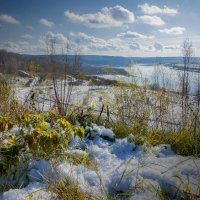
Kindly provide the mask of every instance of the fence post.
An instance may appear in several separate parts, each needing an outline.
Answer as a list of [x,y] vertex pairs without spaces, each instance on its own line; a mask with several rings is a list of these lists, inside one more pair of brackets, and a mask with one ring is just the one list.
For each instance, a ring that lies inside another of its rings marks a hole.
[[103,103],[101,110],[101,111],[98,117],[98,123],[100,119],[104,109],[104,105]]
[[109,109],[107,104],[107,117],[108,123],[110,118],[110,114]]

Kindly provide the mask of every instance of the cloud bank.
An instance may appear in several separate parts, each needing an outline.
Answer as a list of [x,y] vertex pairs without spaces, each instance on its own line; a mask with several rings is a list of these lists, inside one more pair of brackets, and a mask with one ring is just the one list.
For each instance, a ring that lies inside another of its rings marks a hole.
[[41,20],[40,18],[40,22],[39,20],[40,24],[41,24],[47,27],[51,27],[54,26],[54,23],[44,18],[42,18]]
[[144,3],[146,4],[138,5],[138,6],[144,14],[152,15],[159,14],[164,14],[168,15],[173,16],[177,14],[178,14],[178,10],[169,8],[170,7],[165,6],[162,8],[159,7],[154,5],[149,5],[148,3]]
[[64,12],[65,17],[71,22],[74,23],[80,23],[90,28],[100,28],[119,27],[128,24],[132,23],[136,20],[135,19],[134,13],[133,13],[127,9],[119,5],[117,5],[113,7],[106,7],[102,8],[99,12],[95,13],[91,13],[80,15],[73,12],[67,11]]
[[165,24],[165,23],[160,17],[156,16],[143,15],[145,16],[141,16],[137,17],[137,19],[139,23],[142,23],[153,26],[161,26]]
[[8,24],[20,24],[20,22],[13,17],[6,14],[2,14],[1,16],[0,14],[0,21],[1,21]]
[[164,33],[170,35],[181,35],[185,32],[185,28],[183,27],[174,27],[167,29],[168,28],[164,29],[160,29],[159,31],[160,33]]
[[147,36],[136,32],[128,31],[127,32],[118,34],[117,37],[125,38],[130,39],[146,39],[147,38],[152,39],[155,37],[153,36]]

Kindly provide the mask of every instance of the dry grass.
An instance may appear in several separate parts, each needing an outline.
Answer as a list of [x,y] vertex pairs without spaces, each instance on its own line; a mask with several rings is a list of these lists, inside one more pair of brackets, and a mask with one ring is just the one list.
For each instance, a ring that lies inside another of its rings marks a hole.
[[2,77],[0,75],[0,112],[4,112],[5,113],[8,109],[8,103],[10,95],[10,91],[11,89],[8,84],[6,80]]
[[78,186],[79,185],[73,185],[69,182],[71,181],[66,179],[61,179],[60,181],[55,183],[51,183],[48,188],[54,195],[55,193],[55,197],[51,198],[53,199],[60,200],[58,199],[67,200],[86,200],[84,199],[93,200],[97,199],[93,197],[92,194],[86,193],[81,192]]

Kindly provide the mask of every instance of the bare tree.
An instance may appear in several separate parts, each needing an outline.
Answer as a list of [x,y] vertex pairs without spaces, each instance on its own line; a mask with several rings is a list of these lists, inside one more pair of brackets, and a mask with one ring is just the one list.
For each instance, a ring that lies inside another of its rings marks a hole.
[[[79,75],[80,63],[79,49],[77,48],[73,57],[73,60],[70,61],[69,56],[70,45],[68,40],[67,44],[65,44],[65,52],[63,48],[62,49],[62,63],[58,64],[64,67],[64,77],[63,74],[59,72],[57,74],[58,63],[54,59],[56,51],[55,44],[56,46],[56,41],[53,37],[49,37],[47,43],[47,50],[50,56],[50,64],[52,68],[52,75],[54,91],[55,98],[58,111],[60,115],[66,115],[67,113],[68,108],[75,80],[74,76],[75,77]],[[71,67],[72,71],[70,72],[69,68],[70,69]]]
[[72,69],[72,75],[75,77],[79,77],[80,73],[81,60],[80,53],[80,49],[79,45],[77,45],[74,53],[72,63],[71,62],[72,66],[71,65]]
[[198,72],[197,76],[196,89],[196,93],[195,96],[196,94],[197,104],[198,111],[200,108],[200,64],[198,64],[198,69],[197,74]]
[[186,39],[183,43],[182,49],[183,61],[183,73],[181,82],[182,86],[182,107],[183,115],[187,114],[185,113],[187,108],[189,96],[189,84],[190,86],[189,77],[189,70],[193,53],[192,44],[192,42],[188,39]]
[[46,38],[46,43],[47,53],[48,53],[50,57],[49,66],[51,72],[52,73],[50,74],[55,76],[56,72],[56,70],[54,58],[56,52],[55,48],[56,42],[55,38],[52,36],[48,36],[48,38]]
[[153,77],[152,89],[158,90],[161,86],[160,83],[160,63],[161,65],[160,58],[158,57],[156,57],[156,62],[154,68],[153,76],[152,79]]
[[56,97],[57,107],[58,105],[58,110],[61,115],[66,115],[67,113],[68,108],[72,91],[73,90],[74,82],[75,79],[70,75],[68,74],[71,72],[67,71],[69,64],[69,60],[68,56],[70,47],[68,46],[71,44],[67,43],[66,46],[66,50],[65,54],[63,50],[62,50],[64,65],[64,77],[60,77],[60,89],[58,86],[58,82],[53,76],[54,92]]

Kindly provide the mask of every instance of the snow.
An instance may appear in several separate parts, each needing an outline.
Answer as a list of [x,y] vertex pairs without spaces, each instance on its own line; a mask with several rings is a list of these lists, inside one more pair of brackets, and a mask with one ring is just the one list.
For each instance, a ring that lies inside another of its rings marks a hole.
[[[62,178],[71,180],[71,184],[78,184],[82,192],[92,192],[93,195],[97,195],[106,198],[107,193],[116,198],[119,198],[120,194],[127,193],[126,199],[159,199],[159,197],[155,191],[156,190],[162,190],[172,199],[176,194],[176,198],[181,198],[183,193],[177,189],[180,188],[183,192],[186,188],[185,184],[181,184],[182,181],[187,184],[191,192],[195,194],[198,189],[198,182],[200,179],[200,159],[198,158],[187,157],[176,155],[172,150],[170,145],[165,144],[154,147],[144,146],[138,146],[129,138],[134,139],[133,135],[123,139],[117,139],[111,141],[110,138],[115,138],[114,134],[111,129],[104,128],[106,127],[94,125],[91,127],[86,127],[87,132],[89,130],[92,135],[90,138],[85,137],[83,141],[79,141],[75,138],[71,138],[70,146],[66,151],[68,155],[73,155],[78,158],[83,158],[87,157],[94,165],[74,164],[68,159],[63,160],[52,172],[52,164],[44,160],[31,160],[28,169],[29,185],[24,188],[18,189],[11,189],[0,196],[0,200],[15,199],[27,199],[27,195],[33,193],[33,199],[37,199],[40,195],[41,199],[50,199],[51,192],[45,189],[45,183],[54,177],[58,181]],[[104,138],[101,136],[106,136],[109,138]],[[38,193],[34,191],[39,190]]]
[[31,83],[30,83],[29,87],[23,87],[19,84],[22,83],[26,80],[26,81],[29,79],[24,79],[20,77],[17,77],[17,78],[19,81],[16,86],[15,93],[17,99],[21,101],[20,102],[24,103],[27,99],[30,94],[35,88],[38,84],[40,79],[40,77],[35,77],[33,78]]
[[51,176],[53,176],[53,174],[52,169],[50,165],[47,161],[43,160],[38,161],[34,160],[32,160],[29,162],[28,171],[29,169],[28,175],[30,183],[31,182],[48,182],[46,181],[50,180]]
[[32,88],[36,86],[38,83],[40,79],[40,77],[34,77],[33,81],[30,83],[30,87],[32,87]]
[[[96,160],[98,168],[96,172],[96,177],[94,174],[95,170],[88,169],[82,166],[71,166],[71,171],[74,177],[78,177],[78,182],[82,191],[93,190],[93,184],[96,180],[95,191],[102,192],[98,173],[100,176],[103,184],[109,193],[124,192],[128,192],[141,182],[145,183],[140,194],[147,197],[149,193],[147,186],[153,185],[162,189],[171,196],[175,195],[180,182],[175,176],[179,176],[185,181],[187,181],[187,175],[191,176],[190,188],[194,193],[196,189],[192,183],[198,182],[199,175],[198,170],[193,162],[192,158],[188,160],[190,158],[175,155],[168,144],[150,148],[149,153],[145,153],[145,148],[141,146],[135,147],[135,144],[130,143],[125,139],[116,140],[116,142],[112,143],[104,140],[98,136],[91,142],[93,143],[88,142],[88,153],[90,157]],[[68,164],[61,164],[59,168],[66,177],[69,172],[69,168]],[[197,166],[200,166],[200,159],[194,160]],[[87,179],[90,174],[90,180]],[[140,191],[134,191],[138,194]],[[94,180],[91,182],[92,176]],[[196,175],[196,180],[194,175]],[[74,182],[76,182],[75,178]]]
[[88,132],[93,139],[95,136],[99,136],[103,138],[108,140],[113,141],[115,140],[115,135],[111,129],[107,129],[103,126],[98,126],[94,124],[92,124],[93,128],[89,127],[86,127],[86,132]]
[[93,194],[97,193],[95,194],[101,193],[100,182],[98,175],[95,171],[87,169],[86,167],[80,165],[76,166],[71,165],[67,162],[58,166],[58,170],[61,175],[61,177],[66,177],[64,178],[70,179],[71,183],[75,185],[77,182],[79,186],[81,191],[90,192],[94,193]]
[[[104,87],[106,86],[96,86],[80,85],[78,86],[74,86],[71,95],[69,104],[74,106],[81,105],[84,107],[91,105],[93,105],[96,113],[97,114],[101,113],[102,105],[109,105],[110,116],[114,121],[117,117],[112,114],[118,111],[114,103],[118,97],[116,95],[121,92],[118,88],[110,86]],[[26,106],[30,107],[34,106],[37,111],[47,111],[51,109],[51,108],[55,108],[55,97],[52,80],[49,80],[38,85],[37,83],[35,87],[23,87],[18,82],[16,88],[16,96],[20,103],[22,103]],[[181,112],[181,102],[178,101],[179,96],[176,94],[169,94],[170,99],[169,100],[168,111],[163,118],[162,121],[168,121],[174,123],[180,124],[181,118],[180,120]],[[156,127],[156,123],[154,123],[156,112],[155,108],[153,111],[154,106],[151,107],[150,105],[155,105],[159,106],[156,95],[155,91],[147,90],[147,96],[149,100],[149,105],[147,105],[152,112],[149,117],[153,121],[149,121],[148,124],[151,127]],[[182,125],[174,126],[171,124],[163,124],[163,128],[166,130],[179,130]],[[61,81],[58,80],[58,94],[61,95],[61,89],[60,85]],[[32,81],[33,85],[38,82],[38,77],[35,77]],[[106,117],[105,108],[103,114],[102,112],[102,117]],[[30,99],[30,95],[34,93],[34,99]],[[194,103],[191,97],[191,106]],[[21,77],[19,82],[22,82]],[[126,91],[129,92],[129,90]]]
[[0,200],[29,200],[27,199],[36,200],[40,199],[44,200],[47,200],[51,199],[52,194],[49,192],[47,192],[44,186],[45,185],[43,185],[39,183],[30,183],[28,186],[22,189],[13,189],[6,192],[5,191],[1,197],[0,195]]

